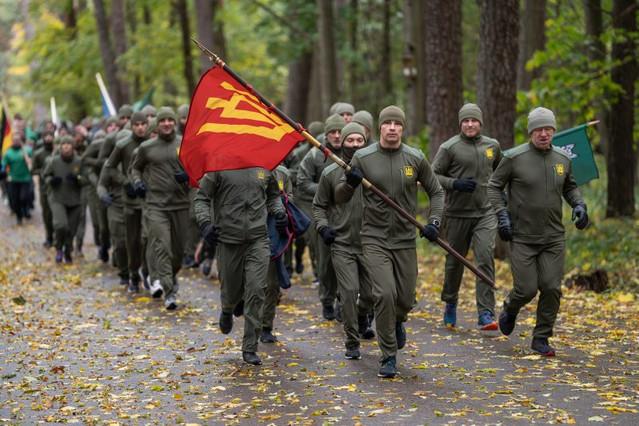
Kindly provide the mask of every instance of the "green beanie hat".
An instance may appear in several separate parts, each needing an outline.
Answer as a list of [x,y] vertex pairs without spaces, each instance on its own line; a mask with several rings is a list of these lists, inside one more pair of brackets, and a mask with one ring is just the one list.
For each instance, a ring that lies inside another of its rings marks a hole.
[[363,136],[366,144],[366,138],[365,129],[359,124],[354,122],[350,122],[344,126],[341,132],[340,137],[342,144],[348,136],[352,134],[359,134]]
[[549,109],[542,107],[537,107],[530,112],[528,116],[528,124],[527,128],[530,135],[535,129],[545,127],[551,127],[556,130],[557,126],[555,116],[553,112]]
[[60,138],[59,143],[60,145],[65,144],[70,144],[74,145],[75,142],[73,137],[70,135],[65,135]]
[[177,112],[179,118],[187,118],[188,116],[189,109],[189,105],[185,104],[183,104],[178,107]]
[[155,116],[157,113],[157,112],[156,108],[152,105],[149,104],[149,105],[144,106],[141,111],[145,116],[151,115]]
[[317,121],[312,121],[308,126],[308,132],[315,137],[319,135],[324,133],[324,123]]
[[107,119],[105,123],[105,128],[112,124],[118,124],[118,118],[112,116]]
[[147,122],[147,118],[145,114],[143,112],[139,111],[137,112],[135,112],[131,117],[131,118],[130,122],[133,123],[143,122]]
[[157,128],[157,118],[152,118],[154,119],[149,120],[149,124],[147,130],[146,136],[149,137],[151,133],[156,132]]
[[353,121],[361,125],[370,130],[374,130],[374,121],[373,117],[371,113],[365,110],[361,110],[356,112],[353,116]]
[[334,114],[335,113],[341,115],[347,113],[352,115],[355,113],[355,109],[353,105],[349,103],[342,102],[338,102],[336,105]]
[[406,123],[405,114],[403,110],[397,106],[393,105],[390,105],[381,110],[379,114],[379,126],[381,127],[382,124],[387,121],[393,120],[401,123],[403,127],[406,127]]
[[158,123],[162,120],[168,118],[177,121],[176,115],[172,108],[171,108],[167,106],[164,106],[159,108],[156,118]]
[[483,117],[481,109],[476,104],[472,103],[468,103],[463,105],[459,111],[458,116],[460,126],[462,121],[466,119],[472,118],[478,120],[483,126]]
[[130,117],[133,113],[133,108],[128,104],[123,104],[118,111],[118,118],[126,117]]
[[335,130],[342,130],[345,125],[346,124],[344,120],[341,116],[337,114],[333,114],[326,119],[324,133],[327,134]]

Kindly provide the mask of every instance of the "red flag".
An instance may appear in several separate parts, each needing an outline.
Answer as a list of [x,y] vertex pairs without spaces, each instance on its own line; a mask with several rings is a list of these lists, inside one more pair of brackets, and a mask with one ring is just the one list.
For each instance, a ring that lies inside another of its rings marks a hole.
[[273,170],[304,137],[264,104],[248,89],[243,86],[231,75],[219,66],[214,66],[202,76],[191,100],[188,117],[179,155],[180,160],[191,181],[191,185],[195,186],[199,180],[206,172],[257,167]]
[[4,107],[2,107],[2,116],[0,120],[0,128],[1,156],[3,157],[6,151],[11,147],[12,143],[12,133],[11,131],[10,120]]

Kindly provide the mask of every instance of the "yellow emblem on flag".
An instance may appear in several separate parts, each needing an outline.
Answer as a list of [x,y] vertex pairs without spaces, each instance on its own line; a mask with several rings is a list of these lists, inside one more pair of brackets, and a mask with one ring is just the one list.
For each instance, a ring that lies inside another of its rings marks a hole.
[[264,170],[258,170],[257,173],[257,178],[261,180],[264,180],[265,178],[265,174]]
[[283,180],[279,179],[278,182],[278,186],[280,190],[284,190],[284,184]]
[[489,148],[485,151],[487,159],[493,159],[494,157],[494,152],[493,148]]
[[555,169],[558,176],[563,176],[565,172],[564,165],[560,163],[559,163],[555,165]]
[[411,166],[404,166],[404,173],[406,177],[413,177],[414,173],[413,167]]

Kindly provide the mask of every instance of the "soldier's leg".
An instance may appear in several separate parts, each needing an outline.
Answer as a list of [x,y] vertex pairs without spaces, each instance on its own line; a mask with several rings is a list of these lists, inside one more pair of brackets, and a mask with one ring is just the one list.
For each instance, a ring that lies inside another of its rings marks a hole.
[[53,244],[53,221],[52,214],[48,198],[46,192],[46,187],[45,189],[41,183],[39,193],[41,209],[42,209],[42,216],[45,229],[45,236],[46,240],[49,244]]
[[110,244],[111,240],[108,223],[107,208],[101,205],[98,211],[98,221],[100,228],[100,239],[101,245],[107,249],[110,248]]
[[397,296],[396,321],[402,322],[406,322],[408,318],[408,314],[412,309],[415,303],[416,297],[417,265],[416,249],[412,248],[408,249],[392,250],[392,257],[394,280],[397,287]]
[[170,233],[171,231],[171,240],[172,280],[170,288],[165,288],[165,296],[177,296],[178,286],[176,275],[181,270],[185,244],[188,236],[183,230],[187,229],[189,221],[188,209],[184,209],[180,210],[171,211],[169,216],[171,224]]
[[141,214],[141,209],[137,209],[125,207],[125,212],[124,221],[125,219],[126,246],[128,258],[128,266],[131,280],[139,281],[139,270],[142,265],[143,254],[142,249],[141,235],[142,231]]
[[330,247],[320,240],[318,243],[318,276],[320,281],[319,284],[319,297],[323,306],[332,306],[335,301],[337,289],[336,279],[331,257],[331,251]]
[[92,222],[94,243],[98,248],[101,244],[101,240],[100,242],[101,235],[99,214],[99,210],[101,207],[101,203],[94,188],[89,188],[88,199],[88,204],[90,217]]
[[297,202],[299,208],[311,219],[311,223],[309,227],[304,236],[307,245],[309,249],[309,254],[311,262],[312,269],[315,276],[318,277],[318,245],[321,241],[319,235],[315,229],[315,221],[313,220],[312,209],[312,204],[304,201]]
[[[478,220],[473,232],[472,239],[472,245],[477,267],[494,281],[494,250],[497,222],[494,214],[490,213]],[[478,313],[488,311],[495,315],[495,296],[494,289],[487,283],[480,279],[476,279],[476,300]]]
[[345,335],[345,346],[347,350],[356,349],[360,347],[358,328],[358,314],[357,303],[360,279],[358,267],[357,256],[348,251],[337,249],[332,249],[331,254],[337,280],[338,289],[342,312],[343,324]]
[[516,315],[520,309],[532,300],[536,296],[538,287],[538,274],[537,257],[539,250],[539,246],[513,242],[511,244],[511,267],[513,278],[513,288],[508,294],[504,303],[504,308],[505,312]]
[[258,345],[258,339],[261,329],[261,316],[265,295],[266,280],[268,265],[270,261],[270,250],[268,238],[265,236],[246,245],[246,252],[244,262],[244,291],[243,295],[244,303],[244,332],[242,346],[242,350],[248,352],[256,352]]
[[267,273],[265,293],[265,298],[262,310],[262,329],[273,330],[273,323],[276,311],[277,300],[279,295],[280,290],[275,261],[269,261]]
[[382,353],[382,360],[391,356],[395,356],[397,352],[397,345],[395,329],[396,321],[396,311],[397,291],[390,252],[380,247],[372,245],[364,245],[363,250],[365,267],[371,279],[373,296],[375,301],[375,315],[376,329],[378,340],[378,344]]
[[119,206],[111,205],[108,209],[109,227],[113,244],[113,256],[117,261],[118,274],[121,284],[128,284],[129,275],[128,262],[128,258],[126,246],[126,230],[124,220],[124,213],[123,208]]
[[307,240],[307,233],[306,233],[295,238],[295,244],[294,254],[295,260],[295,273],[301,274],[304,268],[303,263],[303,256],[305,249],[307,245],[306,238]]
[[243,296],[244,290],[244,270],[245,254],[247,250],[247,245],[243,244],[230,244],[219,242],[217,245],[217,253],[219,273],[219,278],[221,286],[220,296],[222,312],[230,315]]
[[162,288],[165,294],[173,287],[172,241],[171,222],[169,212],[148,208],[145,213],[147,216],[148,232],[152,249],[152,254],[155,270],[154,280],[159,280]]
[[[445,230],[445,238],[452,248],[463,256],[467,255],[470,244],[471,238],[471,230],[475,219],[447,217],[444,224]],[[441,296],[441,300],[446,303],[457,304],[459,291],[464,271],[464,265],[453,256],[447,253],[445,264],[445,276]]]
[[66,210],[69,230],[66,235],[65,250],[65,254],[70,255],[72,250],[73,244],[74,235],[77,235],[77,231],[81,221],[82,211],[83,205],[77,205],[79,206],[67,207]]
[[52,221],[55,234],[55,248],[58,250],[63,250],[63,247],[66,240],[66,236],[69,231],[69,223],[68,223],[66,207],[60,203],[53,201],[50,205],[52,213]]
[[86,227],[86,213],[88,200],[86,190],[83,186],[82,191],[81,199],[80,214],[77,229],[75,233],[75,245],[77,253],[81,253],[83,245]]
[[537,310],[537,319],[535,328],[533,332],[533,337],[538,338],[550,338],[553,334],[553,329],[560,306],[560,300],[562,295],[561,288],[561,282],[563,278],[564,269],[565,247],[564,241],[557,242],[548,244],[541,252],[538,257],[539,277],[539,288],[540,292]]
[[359,281],[358,313],[361,316],[367,315],[366,316],[373,314],[374,306],[374,300],[372,290],[372,282],[367,269],[365,268],[364,261],[364,256],[361,254],[357,254],[356,259],[358,271]]

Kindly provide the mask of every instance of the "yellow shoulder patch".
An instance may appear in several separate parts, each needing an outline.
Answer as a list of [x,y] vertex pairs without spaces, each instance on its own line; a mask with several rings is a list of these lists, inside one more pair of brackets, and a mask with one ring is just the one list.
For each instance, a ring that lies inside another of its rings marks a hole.
[[257,178],[261,180],[264,180],[265,178],[265,174],[264,170],[261,170],[261,169],[257,171]]
[[278,186],[280,190],[284,190],[284,184],[283,180],[279,179],[278,180]]
[[406,177],[413,177],[414,173],[414,170],[412,166],[404,166],[404,173]]
[[564,175],[565,171],[564,165],[562,163],[558,163],[554,166],[557,175],[560,176]]
[[485,152],[486,157],[489,159],[493,159],[494,157],[494,149],[492,148],[488,148]]

